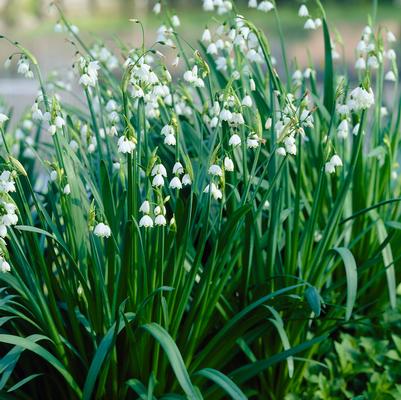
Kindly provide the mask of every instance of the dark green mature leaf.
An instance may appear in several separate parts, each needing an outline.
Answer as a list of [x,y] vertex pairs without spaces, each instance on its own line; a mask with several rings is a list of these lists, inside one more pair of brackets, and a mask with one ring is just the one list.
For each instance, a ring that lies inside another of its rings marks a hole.
[[[148,394],[148,390],[143,384],[143,383],[136,379],[131,379],[126,382],[126,383],[131,389],[135,391],[139,398],[143,400],[147,400],[149,399]],[[156,400],[156,397],[152,395],[150,399],[151,400]]]
[[[93,390],[99,373],[104,362],[114,342],[115,338],[122,330],[125,326],[125,321],[120,321],[117,328],[115,323],[108,331],[107,333],[101,341],[99,346],[95,353],[92,361],[85,381],[83,393],[83,400],[90,400],[92,397]],[[136,315],[128,312],[125,316],[129,322],[133,321]]]
[[[65,380],[78,396],[81,397],[82,393],[78,385],[70,373],[62,363],[54,356],[44,348],[36,343],[28,339],[12,335],[0,334],[0,343],[15,345],[31,351],[39,356],[60,372],[63,376]],[[44,340],[49,338],[43,337]]]
[[331,113],[333,109],[335,96],[334,95],[334,76],[332,55],[332,51],[331,40],[329,31],[326,19],[324,17],[323,22],[323,28],[325,51],[325,60],[324,83],[324,105],[327,110]]
[[[291,348],[287,333],[286,332],[284,328],[284,323],[280,315],[273,307],[267,306],[266,306],[273,315],[274,318],[269,318],[269,319],[273,324],[276,328],[279,334],[284,350],[288,350]],[[288,367],[289,377],[292,378],[294,373],[294,358],[292,357],[288,357],[287,360]]]
[[38,377],[43,375],[45,374],[39,373],[35,374],[33,374],[23,379],[8,389],[7,392],[12,392],[19,389],[20,388],[24,385],[28,383]]
[[238,383],[242,383],[247,381],[273,365],[277,363],[285,360],[289,357],[306,350],[312,346],[317,344],[321,342],[327,338],[327,335],[323,335],[312,339],[283,352],[274,355],[270,357],[265,360],[258,361],[244,366],[239,368],[230,374],[231,377],[235,379]]

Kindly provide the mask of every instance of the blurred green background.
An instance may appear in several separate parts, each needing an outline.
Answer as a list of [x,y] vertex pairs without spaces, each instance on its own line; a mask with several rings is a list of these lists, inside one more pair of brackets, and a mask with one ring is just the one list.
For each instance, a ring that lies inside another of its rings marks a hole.
[[[66,34],[54,34],[54,26],[58,19],[56,8],[50,6],[52,0],[0,0],[0,34],[5,34],[14,40],[18,40],[33,52],[38,59],[45,74],[55,69],[61,74],[65,73],[71,66],[76,49],[66,38]],[[140,33],[137,26],[128,21],[131,17],[141,19],[145,27],[147,44],[151,44],[156,39],[156,31],[162,22],[162,17],[154,15],[151,11],[156,0],[58,0],[70,21],[78,26],[83,37],[88,41],[101,40],[108,46],[115,49],[117,37],[130,46],[134,46],[140,42]],[[286,40],[286,50],[290,59],[300,67],[305,67],[311,59],[319,70],[323,61],[323,43],[321,30],[307,32],[303,28],[304,20],[297,15],[300,3],[306,3],[314,16],[318,16],[315,1],[276,0]],[[372,10],[372,0],[321,0],[326,9],[332,35],[340,39],[344,45],[340,50],[350,66],[354,61],[354,49],[360,38],[361,31],[368,20],[368,15]],[[37,90],[37,84],[17,76],[15,64],[7,71],[1,66],[13,50],[6,42],[0,40],[0,97],[7,98],[18,110],[31,103]],[[181,19],[181,25],[176,31],[194,45],[213,15],[202,11],[202,0],[168,0],[168,3]],[[280,63],[280,53],[277,29],[274,14],[249,9],[245,0],[234,1],[240,12],[266,31],[275,55]],[[390,28],[397,36],[401,38],[401,0],[379,0],[378,20],[381,25]]]

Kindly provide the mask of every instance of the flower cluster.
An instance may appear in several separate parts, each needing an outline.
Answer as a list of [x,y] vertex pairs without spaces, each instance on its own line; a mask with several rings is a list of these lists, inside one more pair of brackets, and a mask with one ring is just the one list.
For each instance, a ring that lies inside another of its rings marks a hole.
[[216,10],[219,15],[225,14],[232,10],[233,6],[232,2],[228,0],[203,0],[203,9],[206,11],[214,11]]
[[333,155],[329,161],[325,164],[325,172],[330,174],[335,173],[336,166],[337,167],[342,167],[343,165],[341,158],[337,155]]
[[85,58],[81,56],[78,62],[79,67],[80,71],[80,75],[79,84],[85,87],[95,87],[98,80],[98,71],[100,68],[98,61],[89,61],[85,59]]
[[30,63],[28,58],[24,56],[20,58],[17,64],[17,72],[22,75],[26,78],[31,79],[34,77],[33,72],[30,68]]
[[301,18],[306,18],[306,21],[304,25],[304,29],[309,30],[315,30],[321,27],[322,25],[322,20],[319,18],[314,19],[310,16],[309,11],[306,5],[302,4],[299,9],[298,14]]
[[103,223],[99,223],[94,227],[94,231],[93,232],[96,236],[101,237],[107,238],[111,236],[111,230],[109,226]]
[[11,268],[9,264],[5,259],[6,249],[6,244],[4,239],[7,237],[9,227],[16,225],[18,221],[18,217],[16,213],[17,208],[10,195],[11,192],[15,192],[16,190],[14,178],[15,174],[8,170],[4,170],[0,175],[0,272],[9,272]]
[[[151,204],[149,201],[145,200],[142,204],[139,210],[143,215],[139,222],[139,227],[152,228],[154,225],[159,226],[164,226],[167,224],[166,215],[166,209],[163,203],[154,207],[153,212],[154,219],[152,219],[151,214]],[[170,223],[175,222],[172,219]],[[168,202],[168,199],[164,200]]]

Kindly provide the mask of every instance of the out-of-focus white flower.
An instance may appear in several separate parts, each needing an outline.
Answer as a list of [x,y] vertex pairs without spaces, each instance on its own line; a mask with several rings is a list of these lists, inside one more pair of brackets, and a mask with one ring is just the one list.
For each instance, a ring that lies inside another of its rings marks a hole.
[[0,272],[2,273],[6,273],[11,271],[11,268],[8,262],[3,259],[5,258],[0,257]]
[[155,221],[154,221],[156,226],[165,226],[167,222],[165,216],[162,214],[160,214],[156,216]]
[[208,170],[209,174],[215,176],[222,176],[222,171],[221,167],[215,164],[214,164],[210,166]]
[[134,141],[129,139],[125,136],[121,136],[118,141],[117,146],[118,144],[118,152],[124,154],[132,154],[136,147],[135,143]]
[[350,111],[349,108],[350,107],[346,104],[338,104],[337,107],[337,111],[340,116],[348,116]]
[[353,128],[352,133],[355,137],[359,132],[360,126],[360,123],[356,124]]
[[371,88],[367,90],[361,87],[356,87],[350,94],[350,102],[348,102],[348,106],[355,111],[364,110],[369,108],[373,105],[375,101],[373,92]]
[[150,205],[149,201],[145,200],[141,205],[139,209],[139,211],[145,214],[149,214],[150,210]]
[[173,15],[171,18],[171,22],[174,27],[179,27],[180,25],[180,21],[178,16],[177,15]]
[[367,50],[367,46],[365,41],[364,40],[360,40],[357,45],[356,49],[358,53],[362,55],[366,54]]
[[172,66],[177,67],[179,65],[180,57],[178,56],[173,60],[172,65]]
[[299,85],[302,83],[303,76],[302,71],[298,70],[297,70],[293,73],[292,78],[293,82]]
[[191,185],[192,183],[192,181],[189,174],[185,174],[182,179],[182,185],[184,186]]
[[174,176],[170,182],[169,187],[172,189],[182,189],[182,184],[179,178],[176,176],[175,178]]
[[257,148],[259,145],[259,137],[255,134],[251,134],[253,135],[248,136],[247,141],[247,147],[253,149],[253,148]]
[[214,9],[214,0],[203,0],[203,9],[206,11],[213,11]]
[[256,89],[256,84],[254,80],[252,79],[250,79],[250,87],[251,91],[255,91]]
[[70,27],[71,31],[75,34],[78,34],[79,32],[79,28],[75,25],[70,25]]
[[220,119],[223,121],[230,122],[232,119],[232,112],[227,109],[223,109],[220,113]]
[[103,237],[107,238],[111,236],[111,230],[109,226],[103,223],[100,223],[95,226],[94,231],[93,231],[95,235],[99,237]]
[[395,73],[391,70],[387,72],[385,76],[385,80],[391,82],[396,82],[396,77]]
[[304,4],[302,4],[299,9],[298,14],[301,17],[307,17],[309,16],[309,12],[307,6]]
[[368,58],[367,65],[368,67],[375,70],[379,68],[379,62],[376,56],[371,56]]
[[343,163],[341,159],[338,155],[333,155],[330,161],[334,165],[337,167],[339,167],[343,166]]
[[58,116],[57,115],[54,121],[54,123],[58,129],[61,129],[64,125],[65,127],[65,121],[62,117]]
[[69,143],[70,148],[75,152],[78,150],[79,146],[78,142],[74,140],[71,140]]
[[139,223],[139,227],[149,228],[153,227],[153,222],[152,218],[149,215],[145,215],[140,219]]
[[180,175],[184,173],[184,170],[182,164],[180,162],[176,162],[173,167],[173,174],[177,174]]
[[152,186],[156,187],[160,187],[164,186],[164,179],[162,175],[160,174],[156,174],[153,179],[152,182]]
[[78,83],[86,87],[95,87],[98,79],[98,71],[100,68],[98,61],[90,61],[86,67],[85,65],[85,60],[81,60],[84,67],[84,70],[87,70],[81,76]]
[[164,206],[159,206],[159,205],[155,207],[154,212],[154,213],[156,216],[162,214],[164,215],[166,212],[166,210]]
[[283,141],[285,149],[287,153],[292,155],[296,155],[297,151],[296,144],[295,136],[291,135],[287,137]]
[[53,124],[49,126],[48,129],[48,133],[53,136],[57,132],[57,128],[56,125]]
[[304,78],[307,79],[308,79],[315,74],[315,71],[311,68],[307,67],[309,68],[306,68],[303,74]]
[[9,59],[8,57],[4,63],[4,68],[7,69],[11,66],[11,60],[12,60],[10,56]]
[[160,14],[161,10],[161,2],[160,4],[159,2],[155,4],[153,8],[153,12],[157,15]]
[[263,1],[258,5],[257,9],[264,12],[268,12],[274,9],[274,6],[272,2],[268,1]]
[[385,51],[385,54],[386,58],[392,61],[396,60],[396,54],[394,50],[393,49],[389,49],[389,51],[388,49],[386,53]]
[[284,147],[278,147],[276,151],[277,154],[281,156],[286,156],[286,151]]
[[392,31],[388,31],[387,34],[387,41],[391,43],[397,42],[395,41],[397,40],[393,32]]
[[225,171],[230,172],[234,171],[234,164],[232,159],[228,157],[225,157],[224,160],[224,167]]
[[229,140],[229,145],[235,147],[241,144],[241,139],[239,135],[237,134],[232,134]]
[[17,66],[17,73],[23,75],[28,78],[31,77],[30,74],[30,65],[29,61],[25,58],[22,58],[18,61]]
[[176,139],[174,135],[173,134],[170,134],[166,135],[166,136],[164,140],[164,144],[172,146],[175,146],[176,144]]
[[40,121],[43,120],[43,116],[44,118],[42,111],[39,109],[38,104],[36,101],[31,107],[32,119],[36,121]]
[[0,113],[0,125],[9,120],[8,116],[4,114]]
[[209,29],[207,28],[203,31],[202,38],[201,37],[202,42],[206,43],[210,43],[211,41],[211,33]]
[[269,117],[269,119],[268,117],[265,123],[265,126],[264,126],[266,130],[269,130],[271,128],[272,124],[272,118]]
[[54,27],[54,31],[55,33],[59,33],[63,32],[64,28],[63,30],[63,25],[59,22],[57,22]]
[[7,235],[7,226],[3,225],[0,225],[0,237],[4,239]]
[[198,77],[198,67],[195,65],[192,69],[185,72],[183,76],[184,80],[190,83],[191,83],[196,87],[204,87],[204,83],[202,79],[203,78]]
[[56,170],[52,170],[50,174],[50,180],[53,182],[57,180],[58,176],[58,174]]
[[212,182],[209,186],[208,184],[204,190],[204,193],[209,193],[209,190],[215,200],[218,200],[222,198],[222,193],[221,191],[216,184]]
[[348,137],[349,131],[349,125],[347,120],[345,119],[343,119],[340,123],[337,128],[337,136],[342,139],[344,139]]
[[248,95],[246,95],[242,100],[242,105],[245,107],[252,107],[252,98]]
[[163,164],[159,164],[161,163],[157,164],[152,168],[151,175],[154,176],[158,174],[162,176],[163,177],[167,177],[167,173],[166,169]]
[[343,166],[343,164],[341,158],[337,155],[333,155],[330,160],[325,165],[325,172],[330,174],[335,173],[335,168]]
[[63,193],[66,195],[69,195],[71,192],[70,185],[68,184],[66,185],[65,185],[63,189]]
[[218,49],[215,43],[214,44],[213,42],[209,44],[207,48],[206,52],[211,55],[215,55],[218,54]]
[[355,69],[360,70],[365,70],[366,68],[366,62],[364,58],[363,57],[359,57],[355,64]]
[[304,25],[304,29],[309,30],[314,30],[316,29],[316,25],[314,20],[310,18],[308,18]]

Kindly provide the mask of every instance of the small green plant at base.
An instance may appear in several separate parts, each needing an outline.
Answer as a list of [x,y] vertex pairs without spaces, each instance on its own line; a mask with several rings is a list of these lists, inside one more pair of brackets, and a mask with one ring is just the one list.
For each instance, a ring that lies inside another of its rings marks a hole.
[[321,356],[316,358],[323,363],[311,364],[306,375],[301,395],[293,394],[285,397],[289,399],[357,399],[361,400],[380,399],[398,399],[401,395],[401,375],[400,371],[401,355],[401,323],[399,306],[395,311],[389,311],[373,319],[360,321],[346,328],[346,332],[341,333],[333,343],[322,344],[320,351]]

